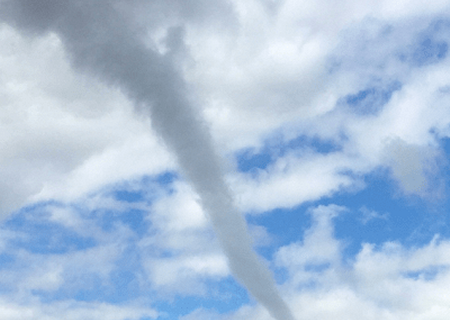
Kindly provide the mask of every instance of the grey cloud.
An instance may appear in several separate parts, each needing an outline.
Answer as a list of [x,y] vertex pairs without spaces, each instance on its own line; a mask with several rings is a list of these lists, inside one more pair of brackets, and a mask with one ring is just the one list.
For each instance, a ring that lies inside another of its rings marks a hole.
[[435,185],[441,186],[438,181],[433,181],[438,173],[438,169],[437,161],[439,154],[434,148],[427,146],[411,145],[399,138],[393,138],[386,143],[385,154],[393,176],[401,185],[403,190],[407,194],[427,195],[432,190],[435,198],[440,193],[437,189],[430,190],[432,180]]

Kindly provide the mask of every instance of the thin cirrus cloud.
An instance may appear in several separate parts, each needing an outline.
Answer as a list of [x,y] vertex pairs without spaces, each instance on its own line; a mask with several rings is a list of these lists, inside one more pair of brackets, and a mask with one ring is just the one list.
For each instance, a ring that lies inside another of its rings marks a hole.
[[[224,253],[242,241],[225,243],[234,230],[220,227],[209,211],[228,206],[217,206],[210,195],[223,175],[230,192],[224,186],[225,199],[231,196],[253,232],[247,237],[273,275],[277,289],[297,319],[343,318],[445,319],[448,313],[449,245],[446,158],[449,151],[449,62],[450,22],[448,2],[399,1],[395,3],[350,0],[335,4],[328,1],[216,1],[212,3],[200,1],[102,1],[95,3],[87,1],[3,1],[0,58],[1,107],[0,178],[2,222],[0,240],[0,315],[6,319],[66,318],[71,319],[271,319],[270,313],[240,286],[243,276],[238,283],[230,276],[250,267],[233,265]],[[192,132],[172,123],[178,112],[167,113],[145,107],[147,102],[188,106],[192,111]],[[165,130],[179,133],[184,140],[173,140]],[[220,170],[205,174],[213,162]]]

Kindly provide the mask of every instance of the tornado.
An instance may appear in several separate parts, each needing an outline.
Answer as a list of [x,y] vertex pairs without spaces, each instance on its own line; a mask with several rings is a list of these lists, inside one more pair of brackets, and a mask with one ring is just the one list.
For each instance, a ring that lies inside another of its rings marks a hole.
[[2,0],[0,4],[0,19],[28,36],[39,36],[51,32],[57,35],[61,41],[73,67],[80,72],[87,73],[108,84],[120,88],[140,110],[147,111],[154,129],[175,156],[181,171],[199,196],[203,208],[209,217],[222,248],[227,257],[230,269],[235,278],[245,287],[255,299],[265,307],[272,317],[278,320],[294,320],[292,313],[279,294],[271,273],[254,251],[244,218],[233,203],[233,197],[224,179],[219,157],[214,149],[212,139],[206,125],[194,108],[184,80],[175,67],[170,55],[164,55],[146,45],[140,29],[122,11],[124,5],[132,5],[133,1],[95,0]]

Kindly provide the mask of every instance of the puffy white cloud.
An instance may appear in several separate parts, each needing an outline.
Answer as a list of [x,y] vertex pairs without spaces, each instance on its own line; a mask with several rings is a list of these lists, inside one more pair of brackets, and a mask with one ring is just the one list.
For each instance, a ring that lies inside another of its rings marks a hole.
[[205,280],[208,279],[219,280],[229,275],[229,270],[225,256],[221,254],[206,254],[203,256],[199,254],[187,254],[181,256],[164,259],[150,259],[145,263],[145,267],[149,275],[149,279],[153,287],[158,290],[160,295],[169,294],[199,295],[203,296],[211,293],[206,285]]
[[62,302],[58,302],[47,305],[34,301],[30,303],[16,303],[3,299],[0,302],[0,316],[6,320],[13,320],[28,319],[32,320],[43,319],[49,320],[58,319],[79,320],[83,319],[90,320],[98,320],[102,319],[109,320],[138,320],[144,317],[157,318],[158,314],[155,310],[143,306],[135,305],[131,305],[119,306],[111,304],[94,302],[93,303],[72,301]]
[[89,290],[96,289],[93,279],[99,279],[104,286],[108,283],[111,271],[114,269],[116,260],[120,257],[122,243],[108,243],[91,248],[60,254],[47,254],[31,253],[21,249],[17,249],[13,255],[14,259],[12,265],[15,268],[7,268],[0,271],[0,281],[5,289],[12,290],[11,296],[17,295],[26,297],[37,291],[44,292],[56,292],[59,290],[66,292],[75,292],[81,289]]
[[240,205],[243,210],[262,212],[280,207],[290,208],[304,202],[320,199],[321,197],[328,196],[337,191],[347,187],[351,187],[355,182],[346,172],[351,167],[351,161],[340,154],[334,154],[332,153],[327,155],[303,154],[299,157],[294,155],[289,155],[279,159],[271,166],[264,170],[260,170],[255,179],[251,175],[242,174],[230,180]]
[[146,218],[151,221],[153,231],[140,241],[140,247],[144,254],[144,259],[143,263],[151,284],[156,288],[169,294],[177,293],[192,294],[206,294],[208,291],[204,284],[204,280],[209,278],[220,279],[229,275],[229,270],[226,259],[221,251],[207,218],[200,206],[198,198],[192,190],[184,183],[176,182],[168,193],[155,201],[151,208],[151,214]]
[[346,209],[335,205],[330,206],[321,206],[311,211],[312,218],[313,222],[311,228],[306,231],[302,243],[294,243],[280,248],[277,253],[275,258],[278,264],[288,268],[292,268],[296,269],[311,266],[318,266],[330,263],[339,263],[341,250],[339,242],[334,239],[332,219],[338,215],[340,211]]

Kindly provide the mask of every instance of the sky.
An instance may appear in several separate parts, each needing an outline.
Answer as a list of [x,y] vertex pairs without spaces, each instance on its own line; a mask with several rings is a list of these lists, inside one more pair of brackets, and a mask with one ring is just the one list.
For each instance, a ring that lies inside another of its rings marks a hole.
[[450,312],[450,177],[448,173],[450,146],[450,1],[399,0],[394,2],[365,0],[213,0],[0,0],[0,251],[0,318],[7,320],[25,319],[112,320],[303,320],[332,319],[445,320]]

